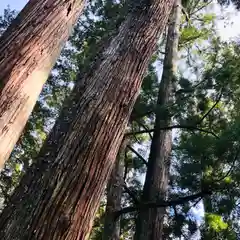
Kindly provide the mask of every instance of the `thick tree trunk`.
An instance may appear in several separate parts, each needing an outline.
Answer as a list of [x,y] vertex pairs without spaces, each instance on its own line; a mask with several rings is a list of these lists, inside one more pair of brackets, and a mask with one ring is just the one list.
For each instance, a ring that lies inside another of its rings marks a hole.
[[25,7],[19,14],[0,39],[0,126],[0,169],[8,158],[21,133],[34,106],[44,84],[59,54],[62,47],[67,40],[75,22],[83,8],[85,0],[68,0],[64,1],[60,0],[30,0]]
[[[158,110],[156,113],[155,128],[152,141],[148,163],[148,167],[143,191],[142,202],[152,202],[166,198],[168,188],[169,174],[170,159],[172,144],[172,133],[170,130],[166,131],[159,130],[163,126],[168,126],[171,121],[171,117],[168,111],[158,111],[162,109],[172,102],[173,91],[173,87],[175,80],[176,66],[178,47],[179,31],[179,27],[181,15],[181,4],[180,0],[175,0],[171,21],[168,30],[167,42],[166,44],[162,78],[159,88],[158,100],[157,102]],[[165,209],[162,208],[158,209],[149,209],[140,211],[136,224],[136,229],[135,240],[161,240],[163,232],[163,218],[164,220]]]
[[120,238],[120,218],[116,219],[114,216],[115,212],[120,210],[121,208],[121,201],[123,189],[122,183],[123,185],[124,165],[125,154],[127,143],[127,139],[124,139],[119,150],[117,158],[113,169],[108,183],[107,190],[107,201],[105,215],[104,223],[103,236],[102,240],[119,240]]
[[[73,115],[64,115],[69,112],[63,110],[61,118],[65,121],[61,127],[61,121],[57,122],[39,157],[38,162],[33,168],[29,170],[10,200],[10,204],[4,210],[0,217],[0,238],[7,240],[26,240],[30,239],[47,240],[82,240],[87,239],[108,177],[114,163],[120,143],[136,98],[140,89],[142,79],[151,56],[155,48],[158,37],[165,26],[174,0],[145,0],[135,10],[131,12],[120,28],[118,35],[112,40],[110,45],[101,58],[101,63],[95,66],[90,75],[86,75],[80,85],[76,88],[78,100],[72,104]],[[66,134],[61,133],[64,128],[68,129]],[[44,163],[40,162],[44,159]]]

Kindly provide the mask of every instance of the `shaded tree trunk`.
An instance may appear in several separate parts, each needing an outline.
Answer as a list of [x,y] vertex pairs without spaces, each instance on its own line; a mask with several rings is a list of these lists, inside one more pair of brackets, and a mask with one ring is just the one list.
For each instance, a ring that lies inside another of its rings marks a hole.
[[[135,10],[130,13],[125,22],[121,25],[118,35],[113,38],[109,47],[103,54],[99,63],[92,70],[91,74],[86,75],[75,90],[75,101],[70,105],[71,111],[66,108],[62,113],[63,124],[58,120],[41,152],[37,163],[27,173],[14,193],[8,205],[0,216],[0,238],[7,240],[47,239],[56,240],[82,240],[87,239],[108,177],[111,171],[132,109],[140,88],[142,79],[157,42],[158,37],[165,26],[174,0],[155,0],[149,1],[145,0]],[[73,115],[65,115],[69,112],[73,112]],[[63,134],[62,130],[68,133]]]
[[[173,91],[173,87],[175,80],[177,55],[178,49],[179,29],[181,14],[180,0],[175,0],[172,16],[168,30],[167,41],[165,50],[165,54],[162,78],[160,83],[157,103],[157,107],[155,125],[148,163],[148,167],[143,191],[142,202],[153,202],[161,199],[165,199],[168,189],[169,174],[170,158],[172,146],[172,130],[163,131],[159,129],[163,126],[168,126],[171,122],[171,115],[167,109],[167,106],[172,103]],[[144,209],[140,211],[136,224],[136,229],[135,240],[161,240],[163,233],[163,223],[165,212],[165,208],[156,209]]]
[[120,238],[120,218],[116,219],[114,216],[115,212],[120,210],[121,208],[121,201],[123,189],[122,182],[123,184],[124,167],[124,163],[125,155],[127,144],[127,139],[124,139],[120,147],[116,161],[112,172],[107,186],[107,201],[105,215],[104,223],[103,236],[102,240],[119,240]]
[[56,60],[60,53],[60,51],[70,34],[74,24],[83,8],[84,4],[84,0],[79,0],[75,1],[69,0],[64,1],[60,0],[53,1],[51,0],[30,0],[25,7],[19,14],[6,31],[0,38],[0,128],[0,168],[2,168],[12,151],[31,113],[44,84]]

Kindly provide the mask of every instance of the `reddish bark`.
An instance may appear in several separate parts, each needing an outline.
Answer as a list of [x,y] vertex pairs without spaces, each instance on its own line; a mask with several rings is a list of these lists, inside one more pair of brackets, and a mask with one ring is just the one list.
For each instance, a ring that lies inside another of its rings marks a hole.
[[[74,102],[69,107],[74,111],[63,110],[61,118],[56,124],[50,136],[39,157],[37,164],[29,170],[10,200],[10,204],[4,210],[0,217],[0,238],[7,240],[21,239],[56,240],[83,240],[87,238],[107,180],[113,165],[131,112],[140,88],[142,79],[150,59],[155,49],[158,37],[165,26],[174,0],[145,0],[137,9],[132,11],[121,26],[118,34],[112,41],[100,60],[100,64],[93,69],[91,74],[85,76],[80,85],[75,88]],[[61,119],[65,120],[62,126]]]
[[32,110],[51,69],[60,53],[62,47],[66,41],[77,18],[83,8],[84,0],[79,0],[75,1],[71,0],[30,0],[25,7],[19,14],[0,39],[0,132],[0,169],[8,158],[21,133]]

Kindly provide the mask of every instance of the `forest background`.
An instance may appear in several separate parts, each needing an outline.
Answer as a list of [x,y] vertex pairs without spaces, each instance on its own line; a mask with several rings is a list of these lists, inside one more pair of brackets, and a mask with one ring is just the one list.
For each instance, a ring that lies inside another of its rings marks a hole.
[[[216,14],[215,25],[216,23],[216,32],[220,37],[222,41],[234,41],[238,42],[240,32],[240,28],[238,27],[238,23],[237,19],[240,19],[240,15],[231,4],[228,8],[225,8],[222,12],[218,5],[215,3],[211,6],[209,6],[209,12]],[[36,137],[34,145],[34,149],[25,149],[29,150],[29,154],[34,154],[35,150],[37,152],[36,145],[40,147],[41,143],[45,137],[45,136],[42,130],[45,130],[46,126],[44,126],[45,122],[44,123],[39,120],[39,122],[33,124],[37,124],[40,130],[36,133],[35,137]],[[8,8],[8,4],[11,10],[19,11],[25,5],[27,1],[18,1],[10,0],[0,4],[0,14],[2,15],[4,9]],[[203,205],[200,201],[195,207],[191,209],[191,212],[197,220],[201,219],[204,215]],[[10,166],[9,168],[13,168],[15,172],[14,173],[16,177],[16,182],[20,174],[21,176],[21,171],[23,167],[24,163],[16,161],[13,161],[14,166]],[[60,100],[56,98],[63,98],[66,96],[59,96],[54,99],[49,99],[54,102],[49,102],[50,106],[52,103],[57,112],[59,107],[56,102]],[[15,153],[11,157],[17,159],[20,157],[17,155],[24,155],[22,149],[15,149]],[[11,180],[13,182],[9,185],[13,184],[4,192],[1,193],[6,194],[5,198],[9,194],[16,183]],[[158,78],[160,77],[161,68],[162,66],[161,61],[154,66],[157,66]],[[46,120],[51,122],[55,115],[54,111],[48,115],[48,120]],[[186,64],[180,64],[180,68],[184,68]],[[65,87],[69,89],[69,82]],[[147,153],[143,150],[143,153],[146,157]],[[33,129],[37,126],[29,126]],[[31,147],[31,146],[26,143],[27,147]],[[57,86],[59,88],[63,86]],[[46,89],[47,92],[50,89]],[[34,115],[31,117],[34,118]],[[50,93],[47,94],[51,94],[51,90]],[[22,144],[24,145],[24,141]],[[126,237],[123,239],[127,239]],[[8,176],[8,174],[5,175]]]

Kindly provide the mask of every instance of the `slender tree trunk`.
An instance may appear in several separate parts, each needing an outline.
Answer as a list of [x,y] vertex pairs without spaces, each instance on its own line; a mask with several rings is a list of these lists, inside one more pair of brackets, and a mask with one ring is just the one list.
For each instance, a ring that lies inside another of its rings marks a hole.
[[[45,240],[85,240],[89,235],[94,217],[100,201],[107,179],[112,168],[131,112],[140,88],[142,79],[149,61],[155,49],[158,37],[165,26],[174,0],[147,0],[141,2],[137,8],[130,13],[125,22],[121,25],[118,35],[112,40],[110,45],[103,55],[99,64],[93,69],[91,74],[86,76],[81,83],[77,101],[72,104],[74,116],[63,113],[64,125],[68,130],[66,135],[61,133],[61,122],[57,122],[48,140],[50,148],[46,143],[35,166],[29,170],[10,200],[10,204],[4,210],[0,217],[0,238],[7,240],[28,240],[32,239]],[[43,158],[45,163],[40,163]],[[66,125],[69,120],[70,124]]]
[[16,143],[29,117],[44,84],[59,54],[62,47],[67,40],[75,22],[83,8],[85,0],[68,0],[64,1],[60,0],[30,0],[25,7],[19,14],[0,39],[0,132],[0,169],[8,158]]
[[[171,116],[168,111],[158,110],[162,109],[172,102],[173,91],[173,87],[175,80],[179,33],[179,27],[181,15],[181,4],[180,0],[175,0],[171,21],[168,30],[167,42],[166,44],[162,78],[160,84],[157,105],[158,106],[156,113],[155,128],[152,141],[148,163],[148,167],[143,191],[142,202],[151,202],[166,198],[168,187],[169,174],[170,158],[172,146],[172,134],[171,130],[165,131],[160,130],[160,127],[169,125],[171,121]],[[142,210],[139,214],[136,225],[136,229],[135,240],[161,240],[163,232],[163,221],[165,213],[165,209],[161,208],[159,209],[154,209]]]
[[116,220],[114,216],[114,212],[119,211],[121,208],[121,201],[123,189],[122,182],[123,184],[124,166],[124,162],[125,154],[127,143],[127,139],[124,139],[119,150],[117,158],[107,186],[107,203],[106,207],[104,223],[103,236],[102,240],[119,240],[120,238],[120,217]]

